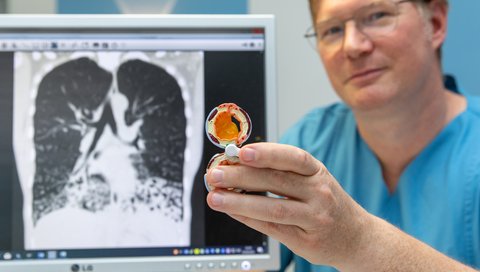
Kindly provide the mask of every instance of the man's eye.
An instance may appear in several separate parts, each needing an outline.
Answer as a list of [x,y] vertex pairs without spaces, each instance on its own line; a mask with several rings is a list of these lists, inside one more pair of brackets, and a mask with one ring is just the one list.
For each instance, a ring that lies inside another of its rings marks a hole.
[[320,33],[322,33],[321,37],[324,38],[332,37],[335,36],[339,35],[343,33],[343,28],[340,26],[335,26],[327,28]]
[[370,24],[380,22],[383,20],[385,20],[391,18],[393,14],[390,13],[385,11],[379,11],[371,13],[363,19],[364,23]]

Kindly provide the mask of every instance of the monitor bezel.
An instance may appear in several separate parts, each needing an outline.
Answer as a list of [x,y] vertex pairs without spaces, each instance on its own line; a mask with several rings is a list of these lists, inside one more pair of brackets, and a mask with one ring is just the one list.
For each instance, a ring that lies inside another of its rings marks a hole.
[[[10,33],[23,29],[51,32],[56,29],[77,31],[100,30],[118,30],[141,29],[150,30],[166,28],[206,29],[211,28],[219,29],[240,28],[257,28],[264,29],[265,37],[266,130],[267,141],[277,142],[277,105],[275,67],[275,20],[273,15],[0,15],[0,33]],[[102,258],[35,260],[24,260],[0,261],[0,270],[7,272],[26,271],[46,272],[85,271],[147,272],[156,271],[194,271],[210,269],[220,270],[243,269],[248,267],[255,270],[278,269],[280,261],[279,243],[268,236],[268,254],[240,255],[222,255],[135,257]]]

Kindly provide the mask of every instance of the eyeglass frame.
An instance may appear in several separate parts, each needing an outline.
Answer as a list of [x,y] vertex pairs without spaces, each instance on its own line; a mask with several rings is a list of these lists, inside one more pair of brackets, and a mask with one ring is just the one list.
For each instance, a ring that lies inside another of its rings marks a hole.
[[[316,46],[317,47],[319,42],[318,35],[317,31],[315,26],[310,26],[307,30],[305,34],[303,35],[307,40],[310,45],[316,50]],[[348,21],[355,19],[356,15],[357,12],[362,9],[368,7],[368,5],[365,6],[360,8],[355,11],[353,15],[346,19],[342,20],[341,20],[343,24],[341,25],[345,25]],[[399,4],[411,2],[418,2],[418,0],[402,0],[398,1],[388,0],[397,6],[397,10]],[[372,38],[370,36],[359,29],[363,34],[370,38]],[[316,42],[314,43],[309,41],[313,38],[314,38]],[[311,31],[312,29],[314,33],[307,33]],[[398,14],[395,15],[398,16]],[[341,38],[344,39],[344,38],[345,37]]]

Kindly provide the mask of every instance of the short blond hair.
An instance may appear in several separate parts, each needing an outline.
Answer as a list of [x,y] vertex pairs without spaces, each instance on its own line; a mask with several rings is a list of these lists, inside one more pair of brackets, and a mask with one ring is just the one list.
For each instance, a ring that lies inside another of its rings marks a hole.
[[[318,4],[320,0],[309,0],[310,10],[312,18],[312,22],[313,20],[315,23],[316,13],[317,9],[318,11]],[[428,4],[435,0],[412,0],[412,2],[416,3],[421,7],[425,8]],[[441,2],[442,2],[446,5],[448,5],[448,0],[436,0]]]

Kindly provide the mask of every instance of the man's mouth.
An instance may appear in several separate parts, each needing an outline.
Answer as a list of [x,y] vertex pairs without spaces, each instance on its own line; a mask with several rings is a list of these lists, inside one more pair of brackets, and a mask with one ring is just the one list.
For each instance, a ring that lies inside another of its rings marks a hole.
[[382,68],[378,68],[361,70],[357,72],[355,72],[344,82],[346,83],[350,83],[354,82],[357,83],[368,82],[375,79],[382,74],[385,69],[383,66]]

